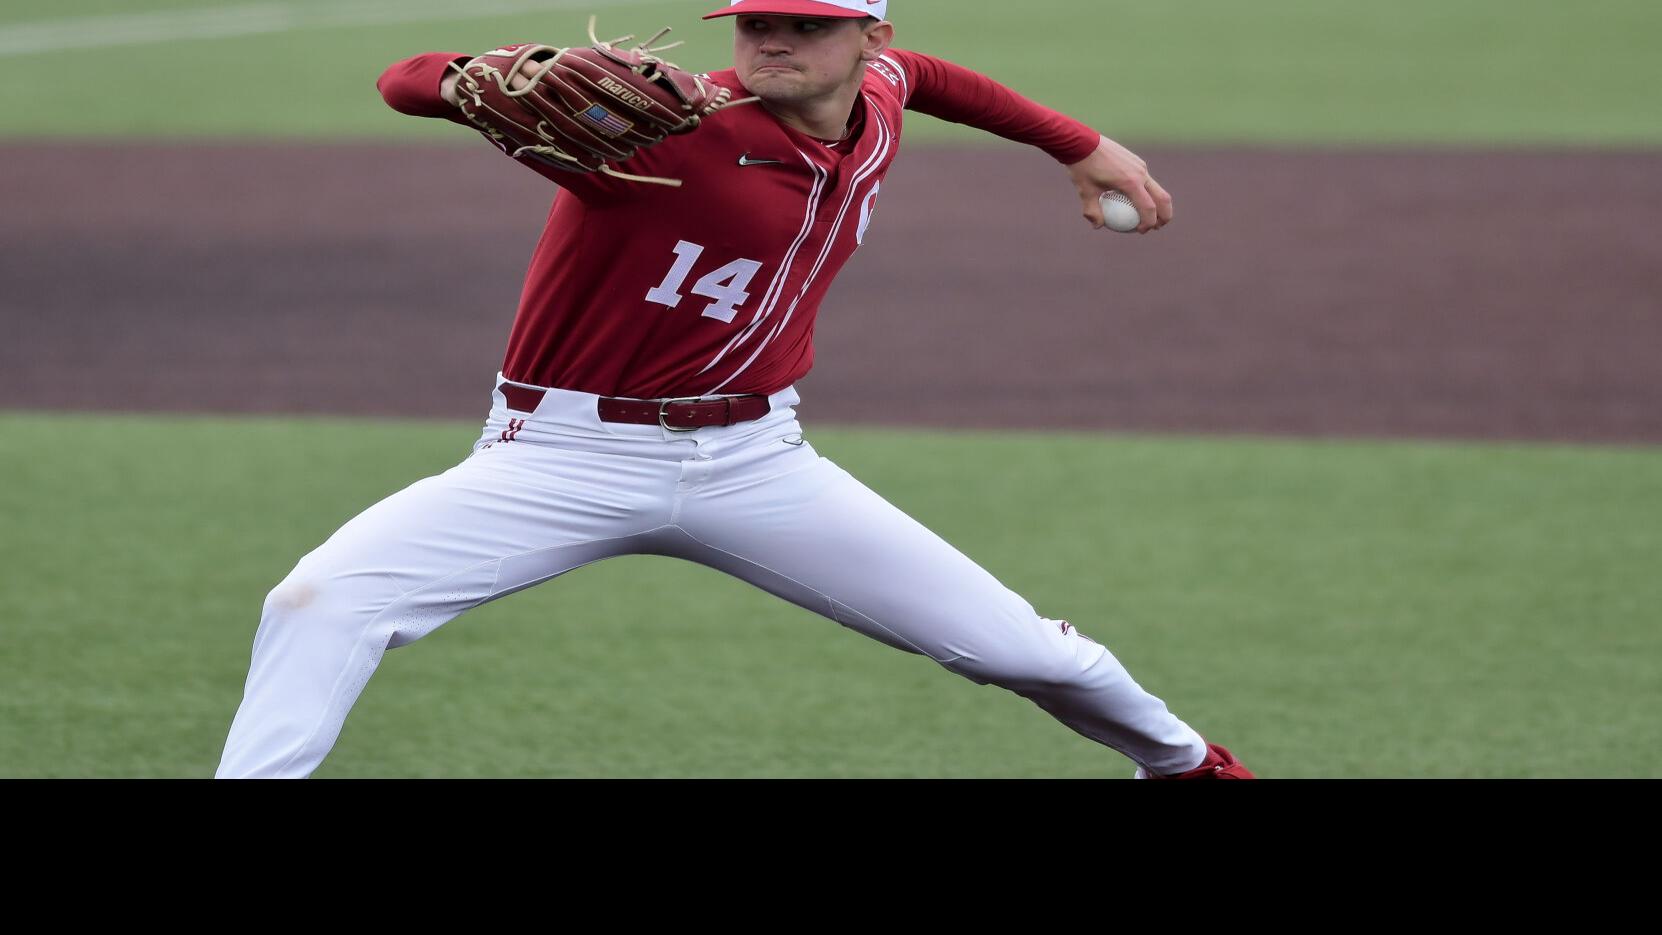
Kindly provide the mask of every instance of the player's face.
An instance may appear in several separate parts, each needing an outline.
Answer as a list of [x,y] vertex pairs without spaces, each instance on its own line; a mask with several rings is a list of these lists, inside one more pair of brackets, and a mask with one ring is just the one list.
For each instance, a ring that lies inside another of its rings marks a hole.
[[735,65],[740,81],[753,94],[773,103],[799,104],[831,93],[855,80],[862,69],[870,30],[877,22],[871,19],[808,18],[774,15],[738,16],[735,36]]

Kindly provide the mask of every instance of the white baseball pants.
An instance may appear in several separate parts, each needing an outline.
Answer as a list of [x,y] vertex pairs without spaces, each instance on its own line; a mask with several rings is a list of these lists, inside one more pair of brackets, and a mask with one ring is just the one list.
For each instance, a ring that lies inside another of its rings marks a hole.
[[897,648],[926,656],[976,683],[998,685],[1032,701],[1068,727],[1159,774],[1197,767],[1206,754],[1203,739],[1136,683],[1108,650],[1061,622],[1045,618],[972,561],[813,450],[802,438],[791,388],[774,395],[771,414],[757,421],[680,433],[654,426],[600,422],[594,395],[550,389],[534,412],[512,412],[499,388],[484,434],[469,457],[441,475],[424,479],[367,509],[303,559],[267,597],[254,641],[249,676],[216,775],[222,777],[308,777],[329,753],[351,708],[387,649],[411,643],[471,608],[613,555],[654,554],[682,558],[715,568]]

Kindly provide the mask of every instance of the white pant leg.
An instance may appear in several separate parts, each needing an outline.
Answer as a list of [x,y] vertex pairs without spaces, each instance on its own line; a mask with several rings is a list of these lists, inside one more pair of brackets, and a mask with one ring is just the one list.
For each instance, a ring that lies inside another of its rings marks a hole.
[[491,445],[440,476],[425,479],[367,509],[303,559],[266,599],[242,701],[230,730],[216,777],[306,777],[313,772],[332,748],[349,712],[386,650],[415,641],[468,609],[605,557],[639,550],[639,534],[664,525],[680,466],[660,443],[652,448],[658,459],[521,444]]
[[713,566],[888,644],[924,655],[975,682],[995,684],[1027,698],[1077,733],[1122,752],[1140,766],[1165,774],[1194,768],[1205,757],[1205,741],[1157,698],[1141,688],[1107,649],[1059,621],[1043,618],[1025,601],[960,552],[808,447],[772,436],[725,453],[711,445],[710,477],[688,493],[678,511],[678,527],[689,536],[679,556]]

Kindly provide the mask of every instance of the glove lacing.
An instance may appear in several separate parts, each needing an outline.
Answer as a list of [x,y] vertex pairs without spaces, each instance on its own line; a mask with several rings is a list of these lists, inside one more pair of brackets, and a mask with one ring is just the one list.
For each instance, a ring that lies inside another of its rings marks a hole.
[[[521,50],[506,74],[492,69],[490,74],[504,95],[511,98],[523,97],[537,89],[538,81],[532,80],[516,91],[511,86],[511,81],[533,57],[552,52],[554,61],[567,50],[545,45],[533,45]],[[639,53],[639,63],[630,66],[630,70],[653,81],[662,67],[685,70],[657,54],[685,44],[679,41],[661,46],[653,45],[671,31],[671,27],[665,27],[648,39],[635,45],[631,51]],[[685,119],[688,130],[696,128],[705,118],[725,109],[759,101],[755,96],[734,100],[730,89],[720,86],[709,101],[694,112],[691,104],[683,104],[683,109],[689,111]],[[554,144],[520,146],[508,154],[517,159],[528,154],[556,160],[587,171],[580,158]],[[597,171],[623,180],[678,187],[684,184],[681,180],[630,174],[601,162]],[[632,34],[603,42],[596,34],[597,17],[590,15],[587,32],[594,47],[616,51],[619,45],[635,38]],[[483,106],[476,87],[463,68],[453,62],[448,66],[462,76],[457,85],[457,93],[471,95],[476,106]],[[505,137],[494,129],[486,128],[491,138],[500,144]],[[538,123],[539,134],[547,137],[543,123]],[[705,78],[694,76],[702,84]]]

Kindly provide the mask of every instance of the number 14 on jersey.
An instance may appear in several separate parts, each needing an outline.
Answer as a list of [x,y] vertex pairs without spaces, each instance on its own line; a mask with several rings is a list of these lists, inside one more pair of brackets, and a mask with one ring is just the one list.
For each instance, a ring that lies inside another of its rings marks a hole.
[[[691,294],[714,300],[702,310],[702,315],[730,324],[738,309],[750,296],[747,287],[763,263],[742,258],[728,263],[699,278],[690,289]],[[674,309],[684,298],[681,290],[705,250],[704,246],[680,240],[674,247],[676,259],[663,281],[646,294],[645,300]]]

